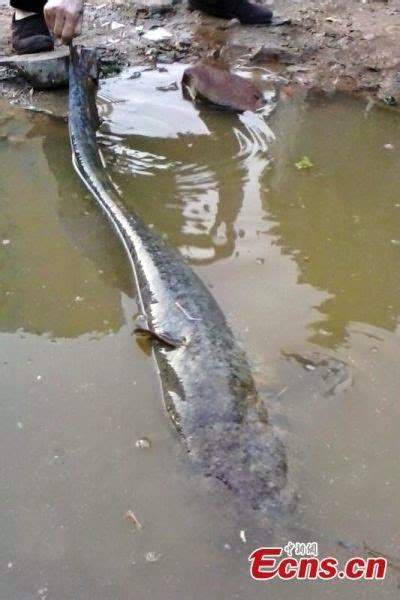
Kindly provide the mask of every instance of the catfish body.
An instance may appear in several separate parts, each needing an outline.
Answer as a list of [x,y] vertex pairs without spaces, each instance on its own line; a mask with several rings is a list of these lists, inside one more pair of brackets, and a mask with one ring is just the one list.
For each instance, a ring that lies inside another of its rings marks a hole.
[[159,372],[166,407],[176,428],[184,438],[190,457],[205,475],[219,479],[251,508],[258,508],[267,504],[277,505],[286,484],[287,468],[285,449],[269,424],[265,407],[257,394],[246,355],[237,342],[220,308],[208,289],[177,252],[172,249],[135,214],[127,213],[103,167],[95,135],[95,90],[91,73],[96,61],[90,52],[72,47],[71,51],[69,111],[69,129],[74,165],[79,175],[104,212],[120,238],[131,261],[140,309],[147,325],[140,327],[153,334],[153,349]]

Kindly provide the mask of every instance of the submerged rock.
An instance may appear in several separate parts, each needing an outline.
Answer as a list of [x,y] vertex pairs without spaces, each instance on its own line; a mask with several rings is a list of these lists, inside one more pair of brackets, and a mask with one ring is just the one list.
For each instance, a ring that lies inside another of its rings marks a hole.
[[334,357],[321,355],[316,352],[306,352],[302,354],[295,353],[283,354],[287,359],[293,360],[303,367],[304,370],[315,375],[316,390],[324,397],[331,397],[344,392],[352,386],[353,380],[349,366],[344,362]]
[[265,100],[262,94],[252,83],[237,75],[224,70],[200,63],[185,70],[182,81],[183,92],[185,97],[195,102],[205,102],[213,104],[222,108],[238,112],[251,111],[256,111],[265,105]]

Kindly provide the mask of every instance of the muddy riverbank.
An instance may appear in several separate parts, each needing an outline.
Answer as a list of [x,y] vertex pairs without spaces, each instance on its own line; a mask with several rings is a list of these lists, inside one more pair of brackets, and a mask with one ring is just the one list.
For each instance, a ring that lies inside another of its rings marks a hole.
[[[86,5],[84,34],[80,40],[87,45],[100,47],[104,62],[104,73],[122,70],[125,66],[139,64],[168,64],[172,62],[192,62],[202,58],[218,59],[230,66],[257,66],[271,71],[271,85],[320,89],[328,93],[343,91],[363,95],[371,99],[391,105],[400,103],[400,87],[398,41],[400,26],[400,1],[358,1],[275,0],[273,5],[277,15],[291,18],[292,24],[277,28],[259,27],[247,27],[188,11],[184,2],[165,1],[156,3],[156,8],[148,9],[148,3],[132,3],[97,0]],[[32,93],[29,86],[17,79],[10,80],[10,74],[3,69],[1,73],[0,94],[19,104],[48,109],[58,114],[65,112],[65,94]],[[0,9],[0,55],[10,54],[9,37],[10,9],[4,4]],[[164,39],[148,39],[157,37],[157,27],[164,27]],[[158,13],[157,5],[162,7]]]

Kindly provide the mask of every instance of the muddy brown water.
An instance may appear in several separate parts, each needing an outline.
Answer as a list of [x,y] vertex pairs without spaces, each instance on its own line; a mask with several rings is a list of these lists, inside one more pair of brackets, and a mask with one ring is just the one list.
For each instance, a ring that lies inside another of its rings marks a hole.
[[[182,252],[216,296],[248,352],[259,387],[288,450],[290,480],[299,497],[297,509],[276,528],[240,512],[227,493],[192,472],[182,444],[165,414],[154,367],[147,348],[138,345],[132,333],[136,307],[128,264],[122,249],[72,170],[65,123],[3,106],[0,121],[0,370],[1,392],[0,447],[0,599],[117,600],[228,598],[355,598],[398,597],[398,573],[392,568],[384,583],[255,583],[249,578],[247,557],[256,546],[306,538],[319,543],[321,554],[334,553],[343,562],[357,551],[335,544],[339,540],[399,557],[399,440],[400,186],[400,121],[394,114],[347,99],[287,97],[275,113],[237,116],[196,107],[182,99],[179,90],[159,91],[179,78],[180,71],[169,67],[167,72],[143,72],[141,77],[112,79],[102,85],[99,102],[103,123],[99,137],[109,172],[127,203]],[[143,526],[137,531],[124,516],[131,509]],[[298,170],[294,165],[306,155],[313,168]],[[142,437],[151,441],[150,449],[136,447]],[[256,78],[269,87],[261,71]]]

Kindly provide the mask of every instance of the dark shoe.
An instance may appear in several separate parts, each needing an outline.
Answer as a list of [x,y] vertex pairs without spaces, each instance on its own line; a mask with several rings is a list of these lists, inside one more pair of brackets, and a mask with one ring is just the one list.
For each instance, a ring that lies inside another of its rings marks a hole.
[[54,42],[49,32],[43,15],[37,14],[16,21],[14,15],[12,22],[12,47],[17,54],[30,54],[54,50]]
[[273,14],[271,10],[267,7],[251,3],[247,0],[189,0],[189,8],[202,11],[210,15],[226,19],[231,19],[236,18],[243,24],[263,24],[268,25],[272,23]]

